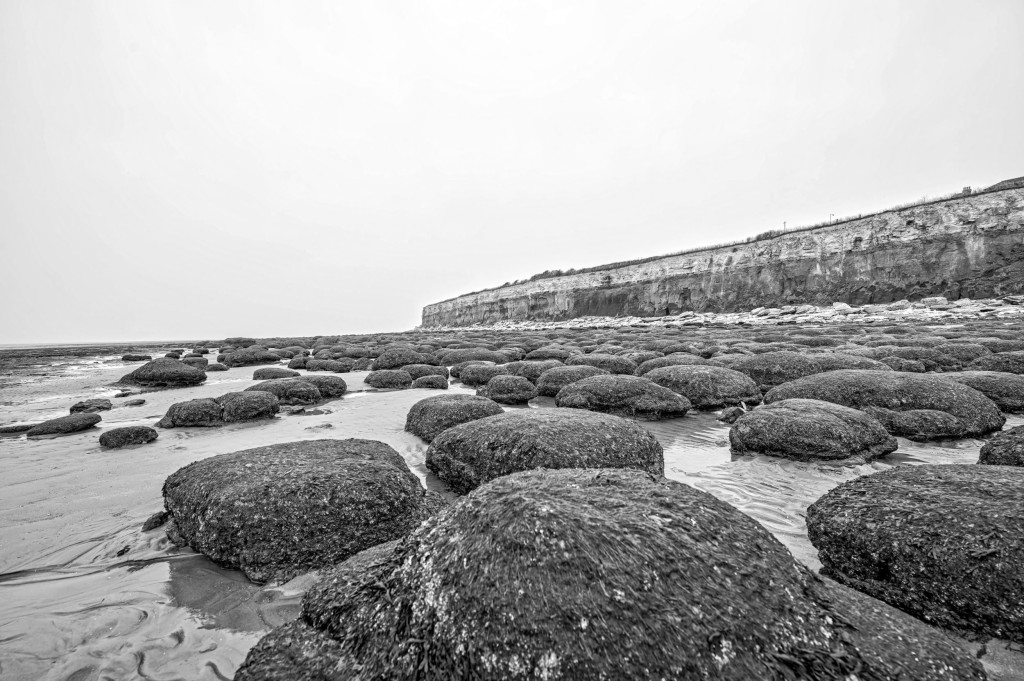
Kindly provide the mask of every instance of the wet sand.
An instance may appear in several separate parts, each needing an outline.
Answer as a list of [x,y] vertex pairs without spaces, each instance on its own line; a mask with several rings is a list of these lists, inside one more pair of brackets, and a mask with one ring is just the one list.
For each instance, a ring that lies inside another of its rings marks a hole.
[[[63,415],[74,401],[92,397],[111,397],[116,409],[103,412],[101,426],[75,435],[30,440],[23,435],[0,437],[3,474],[0,487],[0,678],[97,680],[102,678],[229,679],[249,649],[268,628],[295,616],[308,575],[274,588],[249,583],[239,572],[220,568],[202,556],[170,545],[161,528],[143,534],[141,524],[162,506],[161,486],[165,477],[182,466],[208,456],[268,444],[308,439],[358,437],[380,440],[396,448],[427,487],[444,491],[444,486],[424,469],[425,443],[402,430],[411,404],[438,391],[367,391],[362,372],[343,374],[351,394],[316,407],[313,414],[280,415],[272,420],[221,427],[161,430],[156,442],[134,448],[106,451],[97,444],[101,430],[124,425],[152,425],[175,401],[216,396],[250,386],[255,366],[208,374],[207,383],[197,387],[144,393],[142,407],[120,407],[111,383],[135,367],[111,356],[72,362],[55,376],[24,376],[0,389],[0,424],[38,421]],[[816,553],[806,537],[804,514],[807,505],[840,482],[902,463],[975,463],[981,440],[920,443],[899,439],[900,449],[884,461],[866,465],[808,464],[761,457],[731,457],[728,447],[728,426],[717,422],[715,413],[693,413],[681,419],[643,423],[665,447],[667,476],[709,491],[760,521],[802,561],[818,569]],[[993,673],[1002,654],[998,643],[984,659]],[[1010,416],[1005,428],[1024,424],[1024,417]],[[554,401],[540,397],[530,407],[545,408]],[[450,392],[474,392],[454,382]]]

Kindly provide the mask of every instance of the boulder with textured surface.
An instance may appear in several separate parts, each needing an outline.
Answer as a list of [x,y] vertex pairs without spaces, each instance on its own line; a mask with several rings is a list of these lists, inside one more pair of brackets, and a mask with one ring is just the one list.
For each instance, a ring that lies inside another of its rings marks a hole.
[[216,427],[224,424],[222,406],[214,399],[210,398],[201,398],[172,404],[164,415],[155,425],[160,428],[191,427]]
[[499,375],[492,378],[478,393],[483,396],[491,399],[500,404],[519,405],[525,404],[538,395],[538,391],[535,385],[523,376]]
[[697,409],[718,409],[743,403],[751,405],[760,404],[762,397],[761,392],[751,377],[740,372],[722,367],[693,365],[676,365],[654,369],[646,373],[643,377],[684,396]]
[[428,356],[408,348],[398,347],[384,349],[373,361],[373,366],[374,370],[385,370],[398,369],[404,365],[417,364],[430,364],[431,362]]
[[165,507],[172,517],[167,534],[175,543],[192,547],[220,564],[238,568],[255,582],[284,581],[309,570],[330,566],[372,546],[404,536],[426,516],[425,491],[397,452],[382,442],[352,439],[348,440],[314,440],[273,445],[210,457],[186,466],[168,477],[163,488]]
[[733,679],[975,681],[986,678],[979,662],[943,634],[886,605],[814,575],[800,565],[762,526],[722,501],[684,484],[624,470],[563,470],[520,473],[495,480],[425,522],[390,554],[384,549],[367,564],[314,588],[328,595],[305,599],[302,619],[275,630],[255,648],[240,672],[240,681],[336,679],[674,679],[682,681]]
[[229,367],[244,366],[267,364],[276,364],[281,361],[281,357],[260,346],[246,347],[248,348],[238,349],[224,354],[223,361],[218,358],[220,362]]
[[110,429],[105,431],[100,435],[99,444],[103,447],[111,449],[120,448],[128,446],[145,444],[153,441],[158,438],[158,433],[155,429],[145,426],[129,426]]
[[373,370],[364,379],[365,384],[374,388],[381,389],[403,389],[411,387],[413,380],[410,374],[401,370]]
[[608,370],[588,365],[576,365],[553,367],[543,372],[536,381],[538,394],[542,396],[555,397],[560,389],[571,383],[590,377],[611,374]]
[[474,364],[466,366],[461,366],[458,375],[458,379],[465,385],[469,387],[477,387],[485,385],[493,378],[500,375],[509,375],[509,371],[506,365],[478,364]]
[[228,393],[215,399],[222,409],[222,420],[227,423],[257,420],[271,418],[279,412],[279,400],[272,392],[247,390],[245,391]]
[[1024,374],[1024,351],[1012,351],[1010,352],[1002,352],[985,356],[979,357],[971,362],[965,369],[975,371],[996,371],[1017,374]]
[[66,416],[48,420],[33,426],[26,431],[27,436],[69,434],[83,431],[93,427],[102,420],[99,414],[93,413],[77,413]]
[[765,394],[765,404],[793,398],[818,399],[862,410],[878,420],[891,434],[917,440],[948,438],[976,437],[1001,429],[1006,420],[994,402],[974,389],[937,375],[861,370],[839,370],[810,376],[778,386]]
[[535,383],[544,372],[555,367],[564,366],[563,362],[556,359],[550,359],[546,360],[535,360],[511,362],[505,365],[508,369],[509,374],[517,376],[522,376]]
[[856,459],[863,463],[888,455],[898,448],[897,442],[878,421],[861,411],[829,402],[809,399],[790,399],[776,402],[748,412],[736,420],[729,433],[732,452],[738,454],[759,454],[802,461]]
[[282,405],[309,405],[318,403],[322,400],[323,396],[317,386],[305,379],[312,378],[304,376],[300,378],[286,379],[276,379],[265,381],[249,387],[244,391],[257,391],[268,392],[276,396]]
[[1024,469],[1010,466],[965,465],[902,466],[842,483],[812,504],[807,511],[808,536],[819,552],[824,574],[931,623],[958,630],[1024,642]]
[[440,375],[426,375],[415,379],[414,380],[411,387],[414,389],[438,389],[445,390],[449,388],[448,379]]
[[624,374],[633,375],[637,368],[637,364],[624,356],[599,353],[593,353],[584,355],[571,355],[565,361],[565,366],[590,366],[603,369],[613,374]]
[[426,454],[426,466],[456,492],[463,494],[492,479],[515,472],[537,468],[634,468],[659,476],[665,474],[663,449],[654,436],[634,422],[614,416],[567,409],[546,409],[542,410],[515,410],[462,424],[446,430],[435,437]]
[[730,363],[730,368],[750,376],[762,391],[766,391],[778,385],[804,377],[822,372],[822,366],[815,360],[817,356],[782,350],[762,353],[743,357]]
[[684,416],[692,406],[686,398],[643,377],[620,375],[590,377],[568,384],[559,391],[555,398],[556,406],[602,412],[638,418],[657,420]]
[[1024,426],[1018,426],[1007,431],[997,433],[981,448],[978,463],[988,465],[1024,466]]
[[316,387],[323,399],[332,399],[343,396],[347,391],[347,384],[344,379],[338,376],[329,375],[307,374],[302,376],[301,380]]
[[299,377],[301,374],[297,371],[279,367],[264,367],[254,371],[252,378],[259,381]]
[[966,385],[980,392],[993,401],[1003,412],[1014,414],[1024,413],[1024,375],[1010,373],[998,371],[972,371],[956,372],[945,374],[944,378]]
[[94,398],[81,401],[74,404],[70,409],[70,414],[81,413],[92,413],[110,410],[114,407],[109,399],[99,398]]
[[500,405],[484,396],[461,395],[442,395],[425,399],[414,404],[407,415],[405,430],[421,438],[429,443],[442,432],[452,427],[485,417],[505,413]]
[[165,357],[150,361],[119,379],[118,384],[127,385],[137,385],[147,387],[184,387],[198,385],[206,380],[205,372],[174,359]]
[[717,360],[703,358],[696,355],[685,353],[674,354],[647,360],[639,364],[634,374],[638,376],[643,376],[650,371],[655,369],[669,366],[688,365],[724,366],[722,362]]
[[355,365],[355,361],[350,358],[341,358],[339,359],[311,359],[307,360],[304,367],[307,371],[314,372],[319,371],[337,373],[346,373],[351,371]]

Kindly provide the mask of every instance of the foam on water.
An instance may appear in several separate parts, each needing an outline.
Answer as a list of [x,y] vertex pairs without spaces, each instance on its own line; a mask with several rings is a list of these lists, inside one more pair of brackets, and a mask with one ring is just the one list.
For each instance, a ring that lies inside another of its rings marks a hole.
[[[170,545],[161,528],[144,534],[140,529],[147,516],[162,508],[161,486],[165,477],[180,467],[211,455],[269,444],[307,439],[360,437],[384,441],[396,449],[428,488],[444,491],[444,485],[425,469],[426,444],[402,429],[411,404],[437,391],[354,392],[306,413],[219,428],[162,430],[156,442],[133,449],[102,451],[97,440],[102,428],[153,423],[175,401],[214,396],[251,386],[253,366],[210,374],[203,386],[144,394],[146,405],[103,412],[100,428],[66,437],[30,440],[24,436],[0,437],[0,546],[0,679],[228,679],[251,647],[267,629],[296,616],[302,592],[314,578],[307,575],[275,588],[252,585],[237,571],[220,568],[200,555]],[[713,493],[758,520],[804,562],[818,568],[816,553],[807,539],[803,513],[808,505],[840,482],[897,464],[975,462],[981,441],[914,443],[900,439],[900,451],[883,461],[865,465],[807,464],[760,457],[732,457],[728,447],[728,426],[718,422],[713,413],[693,413],[680,420],[643,423],[665,448],[667,476]],[[66,414],[71,403],[90,397],[113,397],[118,390],[108,385],[132,368],[115,357],[87,358],[39,377],[35,366],[0,388],[0,423],[33,422]],[[365,371],[343,375],[351,390],[363,391]],[[539,398],[530,407],[552,407],[551,398]],[[1024,424],[1024,417],[1011,417],[1006,427]],[[456,383],[451,392],[473,392]]]

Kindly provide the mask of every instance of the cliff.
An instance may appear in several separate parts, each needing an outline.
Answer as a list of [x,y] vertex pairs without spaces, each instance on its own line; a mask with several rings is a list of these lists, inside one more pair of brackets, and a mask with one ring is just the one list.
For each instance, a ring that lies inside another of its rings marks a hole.
[[561,320],[588,315],[662,316],[687,310],[724,312],[807,303],[826,304],[838,301],[858,305],[941,295],[953,300],[963,297],[982,298],[1024,292],[1024,188],[1009,188],[940,201],[749,242],[601,268],[495,288],[428,305],[423,310],[423,327],[458,326],[507,320]]

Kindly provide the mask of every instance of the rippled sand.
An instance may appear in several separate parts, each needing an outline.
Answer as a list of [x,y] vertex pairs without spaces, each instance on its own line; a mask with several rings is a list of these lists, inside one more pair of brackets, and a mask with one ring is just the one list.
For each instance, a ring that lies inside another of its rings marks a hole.
[[[147,517],[162,508],[161,486],[165,477],[183,465],[212,455],[267,444],[305,439],[359,437],[384,441],[399,451],[428,487],[444,491],[443,484],[425,471],[425,443],[402,430],[411,404],[438,391],[365,392],[364,371],[342,375],[353,393],[318,407],[319,414],[283,415],[269,421],[207,429],[161,430],[157,441],[137,448],[105,451],[97,445],[101,429],[127,425],[152,425],[172,403],[199,397],[213,397],[250,386],[254,366],[210,374],[200,387],[145,393],[146,405],[105,411],[99,428],[70,436],[33,440],[21,436],[0,436],[3,475],[0,488],[0,679],[230,679],[248,650],[268,628],[295,616],[301,594],[312,578],[304,575],[283,586],[262,588],[192,552],[170,546],[161,528],[144,534],[140,528]],[[914,443],[900,438],[900,450],[882,462],[856,466],[796,463],[763,457],[732,457],[728,448],[728,427],[716,421],[714,413],[694,413],[680,420],[642,423],[664,444],[668,476],[710,492],[760,521],[802,561],[816,568],[820,566],[805,533],[804,511],[811,502],[842,481],[902,463],[974,463],[982,442]],[[52,371],[27,372],[0,387],[0,424],[38,421],[66,414],[69,406],[82,398],[114,396],[109,384],[133,368],[111,357],[82,359]],[[554,403],[542,397],[530,405],[541,409]],[[1006,427],[1024,424],[1023,417],[1010,417]],[[998,655],[989,655],[990,672],[998,665]],[[450,392],[473,392],[454,383]]]

